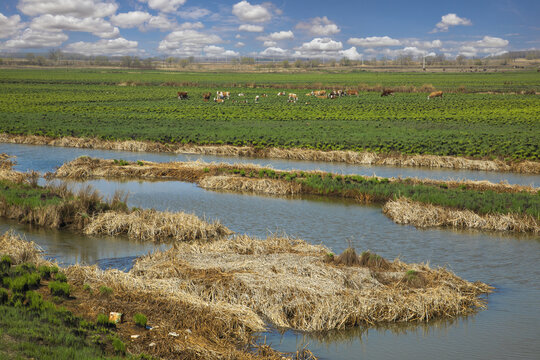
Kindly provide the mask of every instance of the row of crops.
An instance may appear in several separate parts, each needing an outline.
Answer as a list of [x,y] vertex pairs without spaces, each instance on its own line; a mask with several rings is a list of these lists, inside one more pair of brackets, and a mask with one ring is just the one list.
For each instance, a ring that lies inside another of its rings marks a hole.
[[[18,70],[10,73],[11,79],[0,79],[0,131],[19,134],[37,134],[53,136],[72,136],[99,137],[107,139],[142,139],[169,142],[208,144],[222,144],[313,148],[326,150],[341,149],[479,157],[540,160],[540,97],[533,95],[468,93],[445,93],[443,98],[427,100],[425,93],[397,93],[392,97],[382,97],[376,92],[361,92],[358,97],[354,96],[330,100],[305,96],[306,89],[288,90],[299,94],[298,103],[288,103],[286,97],[277,97],[277,90],[242,87],[232,88],[195,86],[197,87],[145,86],[120,86],[112,84],[65,83],[53,77],[46,84],[41,73]],[[215,94],[216,90],[232,91],[232,98],[221,104],[203,101],[202,94],[209,91]],[[189,99],[180,101],[176,97],[176,91],[188,91]],[[79,77],[105,75],[100,73],[80,71]],[[255,103],[255,95],[268,94]],[[114,75],[133,76],[129,72]],[[28,80],[14,80],[15,75]],[[238,93],[244,93],[246,97],[238,97]],[[197,74],[204,78],[209,74]]]

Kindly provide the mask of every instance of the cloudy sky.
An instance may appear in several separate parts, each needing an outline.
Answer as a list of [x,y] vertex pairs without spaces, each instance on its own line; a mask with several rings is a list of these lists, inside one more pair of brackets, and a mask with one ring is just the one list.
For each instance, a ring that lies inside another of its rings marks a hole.
[[398,0],[376,1],[278,0],[268,1],[246,0],[197,1],[193,0],[1,0],[0,5],[0,52],[46,52],[53,49],[90,55],[107,55],[168,56],[183,57],[192,56],[219,57],[250,56],[329,58],[369,59],[384,56],[444,54],[450,58],[460,54],[470,57],[481,57],[513,50],[540,49],[540,0],[496,0],[406,1]]

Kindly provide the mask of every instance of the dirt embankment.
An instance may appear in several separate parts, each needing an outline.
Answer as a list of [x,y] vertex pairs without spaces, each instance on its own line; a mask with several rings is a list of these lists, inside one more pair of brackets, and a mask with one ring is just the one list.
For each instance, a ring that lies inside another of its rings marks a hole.
[[247,147],[242,147],[227,145],[202,145],[164,144],[155,142],[130,140],[122,141],[112,141],[93,138],[81,138],[71,137],[55,138],[32,135],[15,135],[3,133],[0,137],[0,142],[10,143],[42,145],[96,149],[147,152],[168,152],[231,156],[287,159],[332,162],[340,162],[352,164],[377,165],[386,165],[408,167],[421,167],[492,171],[503,171],[534,174],[540,174],[540,161],[507,162],[500,160],[489,160],[469,159],[460,157],[425,155],[385,154],[366,152],[344,151],[328,151],[304,149],[263,148]]

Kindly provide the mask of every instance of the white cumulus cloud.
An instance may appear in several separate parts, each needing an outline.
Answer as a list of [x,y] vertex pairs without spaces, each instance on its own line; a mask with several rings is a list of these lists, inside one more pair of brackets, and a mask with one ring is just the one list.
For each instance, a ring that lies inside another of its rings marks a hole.
[[391,38],[387,36],[380,37],[374,36],[373,37],[357,38],[350,38],[347,42],[352,45],[363,47],[367,47],[371,48],[376,47],[397,46],[401,45],[401,41],[396,39]]
[[147,3],[150,8],[166,13],[169,13],[177,11],[178,7],[182,6],[186,1],[187,0],[139,0],[140,2]]
[[274,47],[278,44],[274,41],[268,40],[266,41],[264,41],[263,46],[268,47]]
[[264,56],[273,56],[271,57],[278,56],[286,56],[290,53],[289,52],[288,50],[277,47],[268,47],[263,51],[259,53],[259,55]]
[[209,10],[204,8],[196,7],[190,7],[178,12],[178,16],[182,17],[182,18],[195,20],[209,15],[213,13]]
[[61,15],[54,15],[46,14],[33,19],[30,26],[33,29],[46,32],[73,31],[86,32],[91,33],[102,38],[114,38],[119,36],[119,29],[113,26],[107,21],[101,18],[93,18],[89,17],[85,18],[79,18],[71,16]]
[[78,42],[67,45],[64,49],[65,51],[87,55],[102,55],[115,56],[135,54],[138,53],[138,42],[126,40],[125,38],[116,38],[118,39],[107,40],[103,39],[96,42]]
[[296,48],[295,56],[308,57],[321,57],[325,56],[332,57],[339,57],[340,53],[343,48],[343,44],[339,41],[335,41],[329,38],[315,38],[309,42],[303,43],[300,47]]
[[232,12],[239,20],[244,22],[259,23],[269,21],[272,17],[271,12],[265,7],[261,5],[252,5],[247,1],[244,0],[233,5]]
[[35,16],[43,14],[56,15],[64,15],[82,18],[91,17],[101,18],[114,15],[118,9],[118,5],[113,2],[104,2],[100,0],[20,0],[17,6],[18,9],[23,13],[30,16]]
[[110,19],[113,24],[122,28],[131,28],[136,27],[141,25],[150,19],[152,15],[146,12],[140,11],[131,11],[126,13],[120,13],[111,17]]
[[501,38],[488,36],[484,36],[484,38],[483,39],[476,42],[476,46],[486,48],[499,48],[506,47],[509,43],[509,41]]
[[68,39],[67,35],[61,32],[45,32],[28,28],[14,39],[9,40],[4,43],[3,48],[10,49],[19,49],[40,48],[57,47],[61,45],[62,43]]
[[240,25],[238,29],[239,31],[252,32],[262,32],[264,31],[264,27],[259,25],[243,24],[241,25]]
[[159,43],[158,50],[161,52],[168,54],[182,56],[191,56],[200,55],[205,46],[213,45],[224,42],[218,35],[204,33],[191,29],[186,30],[180,30],[174,31],[169,34]]
[[472,23],[469,19],[463,18],[461,18],[454,13],[450,13],[443,16],[442,17],[440,22],[436,24],[436,28],[431,32],[447,32],[450,26],[455,26],[461,25],[465,26],[469,26],[473,24]]
[[346,50],[342,50],[340,53],[341,56],[351,60],[359,60],[363,58],[362,54],[358,53],[356,47],[351,47],[351,48]]
[[311,35],[318,36],[329,36],[334,35],[340,32],[341,30],[335,23],[331,21],[325,16],[323,17],[316,17],[312,19],[308,22],[301,22],[297,24],[296,28],[302,30],[308,31]]
[[216,46],[214,45],[204,46],[203,50],[206,56],[218,57],[231,56],[238,56],[239,54],[240,53],[230,50],[226,50],[222,47]]
[[21,19],[19,15],[14,15],[7,17],[0,12],[0,38],[7,38],[11,36],[16,34],[16,33],[25,26],[21,23]]

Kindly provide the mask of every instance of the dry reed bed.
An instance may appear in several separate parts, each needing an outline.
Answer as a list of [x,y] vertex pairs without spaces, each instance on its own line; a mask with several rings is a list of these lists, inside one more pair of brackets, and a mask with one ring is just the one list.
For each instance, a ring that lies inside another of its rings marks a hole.
[[480,215],[468,210],[460,210],[416,202],[410,200],[402,197],[396,200],[391,200],[386,203],[383,208],[383,212],[396,223],[401,224],[410,224],[420,228],[437,227],[469,228],[493,231],[503,231],[528,232],[536,234],[540,234],[540,222],[531,216],[514,214],[496,214]]
[[335,162],[343,162],[353,164],[376,165],[382,165],[442,168],[493,171],[507,171],[521,173],[540,174],[540,161],[505,162],[498,160],[479,160],[447,156],[425,155],[385,154],[369,152],[341,151],[328,151],[304,149],[291,149],[271,148],[257,149],[253,147],[242,147],[227,145],[203,145],[165,144],[148,141],[137,141],[133,140],[117,141],[104,140],[93,138],[84,138],[68,137],[56,138],[33,135],[17,135],[2,133],[0,137],[0,142],[9,143],[42,145],[96,149],[148,152],[169,152],[232,156],[243,156],[265,158],[274,158],[300,160]]
[[145,241],[152,241],[156,242],[165,241],[210,241],[233,234],[232,232],[218,221],[215,221],[210,223],[192,214],[188,214],[181,212],[174,213],[151,210],[135,210],[129,213],[121,213],[114,211],[110,211],[99,214],[93,217],[89,223],[84,229],[84,233],[88,235],[126,235],[130,238]]
[[[266,319],[276,326],[308,331],[338,329],[365,324],[388,322],[426,321],[439,317],[452,317],[469,313],[485,307],[485,301],[478,296],[491,290],[486,284],[467,282],[445,269],[432,269],[422,264],[407,265],[397,260],[389,264],[388,269],[382,269],[330,264],[323,261],[329,250],[322,246],[311,245],[301,240],[274,237],[263,240],[242,236],[227,240],[222,240],[211,243],[177,244],[170,250],[151,254],[138,259],[130,273],[151,283],[162,282],[168,291],[185,291],[212,304],[227,304],[240,307],[262,321]],[[411,286],[402,281],[407,270],[415,270],[424,281],[422,288]]]

